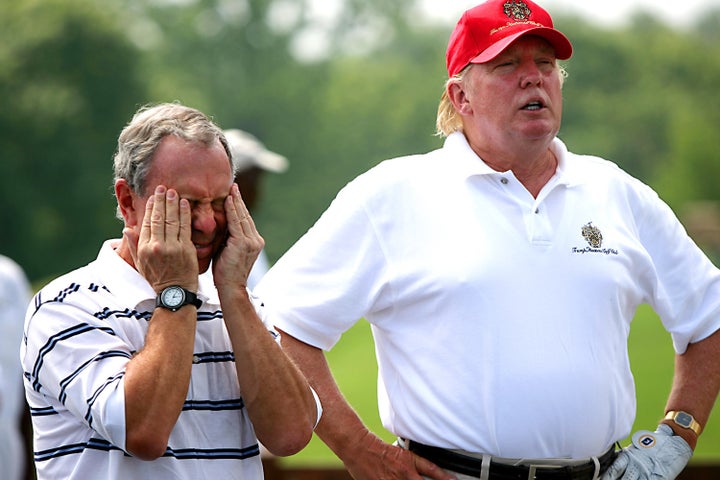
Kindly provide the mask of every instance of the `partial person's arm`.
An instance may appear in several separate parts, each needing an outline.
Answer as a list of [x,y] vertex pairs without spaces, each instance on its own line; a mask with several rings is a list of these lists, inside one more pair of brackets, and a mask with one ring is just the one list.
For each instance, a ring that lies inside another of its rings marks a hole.
[[258,439],[275,456],[288,456],[297,453],[309,443],[320,412],[307,381],[300,371],[285,354],[256,313],[254,306],[244,288],[235,292],[227,290],[220,292],[224,318],[232,344],[235,357],[237,375],[243,400]]
[[[720,390],[720,330],[709,337],[699,342],[690,344],[685,352],[681,355],[676,355],[673,385],[666,406],[666,411],[684,411],[692,414],[697,422],[704,428],[707,422]],[[691,430],[681,427],[669,420],[664,420],[673,430],[675,434],[683,437],[694,451],[699,437]]]
[[[195,306],[187,305],[174,312],[160,308],[155,309],[149,325],[144,347],[128,362],[124,379],[126,440],[126,450],[141,459],[152,460],[164,454],[170,434],[181,412],[189,388],[197,313]],[[191,215],[189,203],[179,199],[176,192],[160,186],[149,199],[139,236],[131,229],[124,229],[124,244],[129,250],[137,269],[157,292],[170,285],[179,285],[196,293],[198,286],[198,268],[196,251],[191,240]]]
[[233,185],[230,196],[226,199],[225,209],[228,223],[228,240],[213,264],[213,275],[220,299],[226,326],[230,337],[235,357],[237,375],[243,399],[258,439],[271,453],[281,456],[292,455],[305,447],[310,440],[320,412],[307,380],[284,352],[258,316],[248,294],[246,284],[251,268],[264,243],[240,196],[237,186]]
[[[623,449],[614,463],[603,476],[603,480],[645,479],[674,480],[686,466],[690,459],[698,441],[698,435],[691,429],[682,427],[671,420],[662,420],[656,432],[642,431],[634,433],[631,445]],[[720,388],[720,331],[716,331],[713,335],[701,341],[689,345],[684,354],[676,356],[673,385],[666,407],[666,411],[682,411],[691,414],[702,427],[706,425]]]
[[366,427],[338,389],[322,350],[304,343],[286,333],[281,332],[284,350],[297,362],[320,397],[323,407],[323,415],[315,432],[343,462],[351,475],[355,480],[400,479],[420,480],[424,477],[439,480],[450,480],[455,478],[432,463],[402,448],[386,443]]
[[194,344],[197,309],[191,305],[187,305],[175,312],[159,308],[153,313],[143,349],[127,364],[125,378],[126,450],[142,460],[151,460],[161,457],[165,452],[170,434],[176,423],[187,395],[192,367],[192,352]]

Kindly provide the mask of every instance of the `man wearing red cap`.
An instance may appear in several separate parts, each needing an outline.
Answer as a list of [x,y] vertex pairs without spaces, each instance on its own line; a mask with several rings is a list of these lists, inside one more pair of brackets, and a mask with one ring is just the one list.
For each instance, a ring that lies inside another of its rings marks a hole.
[[[557,136],[561,125],[563,69],[557,63],[572,56],[572,46],[541,7],[528,0],[491,0],[465,12],[452,34],[447,51],[448,79],[438,112],[437,128],[447,140],[439,151],[385,161],[348,184],[314,226],[276,263],[255,291],[264,301],[271,321],[286,334],[282,343],[303,369],[322,399],[325,413],[316,432],[343,461],[355,479],[479,478],[484,479],[674,479],[687,463],[720,388],[720,273],[687,235],[673,213],[650,188],[604,159],[570,153]],[[671,335],[677,353],[675,379],[657,430],[636,432],[630,445],[616,453],[615,444],[630,435],[636,408],[634,383],[628,360],[627,337],[637,306],[650,303]],[[323,356],[360,317],[372,325],[379,370],[379,411],[385,427],[398,436],[398,445],[388,445],[368,430],[340,394]]]

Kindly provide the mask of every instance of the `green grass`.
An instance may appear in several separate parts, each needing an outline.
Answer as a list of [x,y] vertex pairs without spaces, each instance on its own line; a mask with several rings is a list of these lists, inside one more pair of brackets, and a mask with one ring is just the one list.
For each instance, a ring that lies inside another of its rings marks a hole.
[[[640,429],[654,429],[663,413],[672,378],[674,355],[669,335],[664,330],[656,314],[648,307],[641,307],[633,322],[629,341],[632,368],[636,381],[638,401],[637,417],[633,431]],[[393,436],[382,427],[377,409],[376,396],[376,384],[377,368],[370,328],[367,322],[361,321],[343,336],[340,342],[328,355],[328,359],[339,386],[347,398],[370,429],[388,441],[394,441]],[[282,465],[295,466],[337,467],[342,464],[327,447],[315,436],[308,447],[298,454],[281,460]],[[717,404],[699,443],[692,462],[720,463],[720,429],[716,427],[720,421],[720,408]],[[628,443],[627,438],[622,444]]]

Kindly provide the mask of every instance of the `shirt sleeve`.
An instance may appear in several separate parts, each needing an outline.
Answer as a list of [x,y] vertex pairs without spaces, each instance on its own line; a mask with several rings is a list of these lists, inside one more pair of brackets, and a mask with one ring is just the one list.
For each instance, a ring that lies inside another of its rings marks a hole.
[[366,211],[360,186],[352,182],[342,190],[316,223],[269,271],[257,287],[256,292],[263,301],[268,320],[277,327],[302,341],[328,351],[354,323],[373,309],[384,308],[378,301],[384,288],[386,263],[377,238],[376,229]]
[[[43,303],[42,290],[29,313],[26,328],[26,345],[21,359],[30,388],[48,399],[57,413],[68,412],[114,445],[125,448],[125,417],[123,379],[126,365],[134,353],[126,342],[100,320],[61,295]],[[68,295],[67,289],[63,294]]]
[[655,286],[651,305],[660,317],[666,329],[670,332],[676,352],[680,354],[684,353],[689,343],[697,342],[711,335],[720,328],[720,272],[690,237],[671,209],[648,186],[640,190],[637,205],[644,205],[638,224],[640,239],[650,255],[654,269]]

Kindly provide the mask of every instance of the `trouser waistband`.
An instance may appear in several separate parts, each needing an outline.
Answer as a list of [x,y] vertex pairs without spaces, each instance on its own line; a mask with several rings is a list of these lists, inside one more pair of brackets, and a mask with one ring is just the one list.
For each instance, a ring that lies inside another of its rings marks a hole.
[[437,447],[425,445],[414,441],[403,439],[405,448],[447,470],[489,480],[591,480],[599,478],[613,462],[617,455],[614,446],[599,457],[594,457],[585,462],[565,465],[559,465],[554,462],[545,463],[541,460],[521,461],[517,464],[502,463],[487,454],[481,458],[477,458]]

